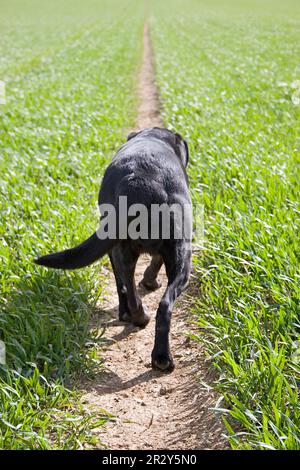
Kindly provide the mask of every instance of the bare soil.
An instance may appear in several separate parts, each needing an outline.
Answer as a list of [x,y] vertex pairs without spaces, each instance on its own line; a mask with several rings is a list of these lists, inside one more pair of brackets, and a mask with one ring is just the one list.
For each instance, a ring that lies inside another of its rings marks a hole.
[[[211,380],[201,347],[189,338],[188,333],[192,331],[190,308],[192,304],[188,289],[176,303],[173,315],[171,333],[171,346],[176,365],[175,369],[171,374],[152,370],[150,362],[152,348],[154,343],[155,313],[167,283],[166,275],[162,268],[159,277],[163,287],[151,293],[140,287],[140,293],[145,307],[151,315],[151,320],[145,329],[140,329],[118,321],[118,300],[113,275],[111,271],[103,267],[105,277],[107,281],[106,295],[102,297],[98,313],[105,330],[106,345],[101,353],[104,359],[104,370],[92,381],[81,384],[85,390],[83,398],[84,405],[91,409],[101,407],[116,416],[104,427],[100,428],[100,439],[109,449],[177,449],[225,449],[227,445],[223,426],[218,416],[212,409],[218,399],[209,385]],[[138,91],[140,102],[136,129],[154,126],[163,126],[159,111],[160,110],[153,66],[153,57],[148,25],[146,23],[144,33],[144,51]],[[146,255],[141,257],[138,263],[136,275],[137,284],[141,279],[150,259]]]
[[142,66],[140,72],[138,84],[138,91],[139,105],[136,125],[136,129],[139,130],[149,127],[164,127],[162,119],[160,115],[160,105],[158,93],[155,81],[154,62],[154,58],[152,48],[148,23],[146,22],[144,27],[143,46],[143,53]]

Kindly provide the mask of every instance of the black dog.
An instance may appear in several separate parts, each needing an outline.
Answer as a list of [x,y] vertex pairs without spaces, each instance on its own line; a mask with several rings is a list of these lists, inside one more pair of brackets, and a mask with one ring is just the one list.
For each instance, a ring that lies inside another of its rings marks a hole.
[[[175,300],[181,293],[188,282],[191,264],[191,228],[190,223],[185,237],[176,237],[174,220],[171,216],[171,226],[170,237],[164,239],[160,225],[158,237],[145,239],[120,236],[118,221],[116,237],[101,239],[97,232],[77,247],[60,252],[42,256],[34,261],[38,264],[53,268],[74,269],[89,265],[103,256],[109,254],[116,281],[119,299],[119,317],[121,321],[131,321],[135,325],[143,327],[148,323],[149,317],[145,312],[134,281],[134,273],[138,257],[143,251],[152,255],[151,264],[145,271],[142,283],[147,289],[155,289],[159,286],[156,279],[163,262],[166,269],[168,284],[159,305],[156,317],[155,343],[152,355],[152,366],[164,370],[172,370],[174,365],[169,346],[169,334],[172,309]],[[151,205],[177,205],[187,207],[191,223],[191,203],[186,172],[189,154],[187,145],[180,135],[163,128],[153,128],[130,134],[126,142],[118,152],[105,172],[99,195],[99,204],[111,204],[116,210],[118,220],[120,215],[120,196],[127,196],[128,206],[134,204],[144,204],[151,213]],[[153,222],[149,216],[150,228]]]

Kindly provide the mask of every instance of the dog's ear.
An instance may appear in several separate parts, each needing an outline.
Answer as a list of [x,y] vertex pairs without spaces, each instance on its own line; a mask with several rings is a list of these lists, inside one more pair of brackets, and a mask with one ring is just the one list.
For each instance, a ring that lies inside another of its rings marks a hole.
[[127,137],[127,141],[128,141],[135,137],[139,132],[131,132]]
[[189,159],[189,151],[187,142],[178,134],[176,133],[175,135],[176,139],[176,143],[179,150],[180,155],[183,165],[186,167],[188,163]]
[[189,161],[189,150],[187,142],[184,140],[183,139],[184,148],[185,146],[186,162],[186,167]]

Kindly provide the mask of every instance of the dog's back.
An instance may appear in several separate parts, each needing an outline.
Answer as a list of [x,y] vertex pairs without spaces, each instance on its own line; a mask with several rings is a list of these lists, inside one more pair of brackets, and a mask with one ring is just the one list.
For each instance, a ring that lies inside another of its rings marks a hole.
[[176,153],[176,149],[168,139],[162,140],[161,135],[164,130],[155,128],[143,131],[123,145],[111,162],[105,173],[99,195],[99,203],[109,203],[114,204],[117,208],[119,196],[126,196],[128,200],[128,206],[134,204],[143,204],[149,209],[152,204],[159,204],[190,203],[187,178],[184,163],[182,160],[180,152]]

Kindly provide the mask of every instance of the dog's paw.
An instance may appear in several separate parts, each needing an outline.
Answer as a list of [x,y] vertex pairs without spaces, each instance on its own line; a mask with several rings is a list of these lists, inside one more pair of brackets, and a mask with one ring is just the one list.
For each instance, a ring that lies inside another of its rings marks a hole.
[[126,312],[119,312],[119,321],[123,322],[127,322],[127,323],[131,322],[132,319],[130,313]]
[[158,281],[155,279],[154,281],[148,282],[144,279],[141,280],[139,284],[140,286],[147,289],[147,290],[154,291],[160,288],[162,284]]
[[138,327],[143,328],[149,323],[150,319],[150,317],[148,313],[147,314],[143,308],[142,308],[139,313],[133,316],[132,317],[132,321],[133,325]]
[[133,320],[132,321],[133,325],[138,327],[143,328],[148,324],[150,320],[150,316],[148,314],[144,314],[143,317],[137,318]]
[[166,356],[164,355],[158,355],[154,354],[152,354],[152,367],[153,369],[157,369],[164,372],[171,372],[174,370],[175,366],[172,356],[170,354]]

